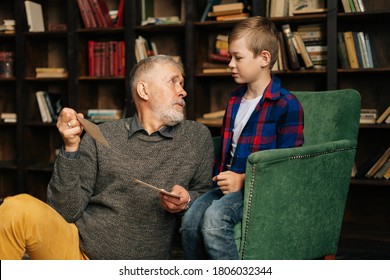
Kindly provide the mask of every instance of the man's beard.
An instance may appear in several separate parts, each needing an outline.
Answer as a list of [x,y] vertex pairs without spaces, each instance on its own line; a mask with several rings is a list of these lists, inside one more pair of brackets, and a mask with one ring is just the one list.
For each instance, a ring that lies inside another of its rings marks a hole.
[[174,102],[173,104],[164,106],[156,103],[158,102],[153,102],[152,108],[154,113],[160,118],[162,119],[166,126],[167,125],[172,126],[184,120],[184,115],[183,110],[176,110],[173,106],[178,103],[182,105],[184,110],[185,103],[186,102],[182,99],[179,100]]

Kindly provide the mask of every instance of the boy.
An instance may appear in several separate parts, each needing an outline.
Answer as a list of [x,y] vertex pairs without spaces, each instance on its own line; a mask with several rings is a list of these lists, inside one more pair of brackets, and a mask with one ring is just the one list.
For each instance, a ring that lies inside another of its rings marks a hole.
[[[221,134],[221,148],[215,159],[213,178],[215,188],[196,200],[183,217],[181,232],[184,252],[188,259],[208,258],[213,259],[239,259],[234,236],[234,225],[242,219],[243,195],[243,189],[245,178],[245,171],[247,158],[251,153],[262,150],[295,147],[303,145],[303,109],[298,99],[292,94],[281,86],[280,80],[275,76],[271,75],[271,70],[277,58],[278,50],[278,31],[273,23],[266,18],[255,16],[247,19],[237,24],[233,29],[229,37],[229,51],[231,58],[229,65],[235,82],[242,85],[232,93],[224,117]],[[202,240],[204,245],[199,245]]]

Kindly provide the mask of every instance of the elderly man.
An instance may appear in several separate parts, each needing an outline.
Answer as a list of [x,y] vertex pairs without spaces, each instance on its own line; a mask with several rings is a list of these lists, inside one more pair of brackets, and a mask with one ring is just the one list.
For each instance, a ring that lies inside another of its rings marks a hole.
[[[25,194],[6,198],[0,208],[0,259],[20,259],[26,251],[32,259],[168,259],[177,214],[185,211],[194,200],[210,188],[213,159],[213,147],[210,133],[206,127],[193,121],[184,120],[184,98],[187,94],[182,86],[184,82],[181,65],[168,56],[160,55],[147,58],[136,65],[131,72],[131,89],[137,112],[133,117],[104,123],[99,126],[101,131],[109,143],[109,147],[97,142],[87,134],[82,137],[83,128],[78,119],[84,117],[68,107],[62,110],[56,125],[65,143],[55,163],[54,171],[48,187],[48,204]],[[165,192],[146,187],[140,181],[162,188]]]

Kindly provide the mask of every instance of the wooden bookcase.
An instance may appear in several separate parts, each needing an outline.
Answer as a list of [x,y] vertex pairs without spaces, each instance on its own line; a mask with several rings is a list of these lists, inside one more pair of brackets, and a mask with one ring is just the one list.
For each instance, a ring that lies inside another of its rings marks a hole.
[[[162,1],[155,0],[155,15],[160,16],[168,10],[186,19],[181,24],[141,26],[143,0],[125,1],[124,27],[100,29],[84,29],[76,0],[67,1],[55,0],[34,0],[42,5],[46,30],[51,23],[66,23],[66,30],[32,33],[28,32],[25,10],[23,0],[4,2],[0,9],[0,20],[13,17],[16,21],[15,34],[0,34],[0,50],[11,49],[15,51],[14,78],[0,78],[0,112],[15,111],[19,117],[17,123],[0,123],[0,197],[25,192],[45,200],[47,184],[50,178],[56,151],[61,145],[61,138],[54,124],[42,123],[35,95],[36,90],[46,90],[60,94],[64,106],[69,106],[86,115],[87,109],[100,108],[126,109],[126,116],[133,115],[134,109],[131,98],[128,73],[135,62],[135,39],[140,35],[155,42],[160,53],[180,56],[184,65],[187,108],[187,119],[195,119],[211,111],[224,109],[230,92],[237,86],[229,74],[203,74],[200,70],[201,63],[207,60],[208,52],[216,34],[229,32],[236,22],[199,22],[208,0],[166,0],[164,9],[158,8]],[[323,23],[327,30],[328,63],[326,69],[314,70],[280,71],[274,73],[281,78],[284,86],[292,91],[355,88],[362,94],[362,108],[376,108],[380,114],[390,103],[388,80],[390,72],[390,54],[386,51],[390,41],[388,29],[390,12],[390,4],[386,1],[364,1],[367,12],[344,14],[340,1],[328,0],[327,5],[328,13],[272,18],[279,29],[286,22],[294,29],[300,24]],[[386,180],[362,179],[352,179],[340,242],[340,252],[350,259],[359,249],[376,248],[375,253],[388,258],[390,239],[390,206],[388,202],[390,181]],[[377,57],[378,67],[371,69],[339,70],[337,58],[337,32],[347,30],[368,32],[372,37],[373,50]],[[112,40],[123,40],[125,44],[126,75],[121,77],[88,77],[87,40],[105,41]],[[358,168],[374,154],[375,150],[390,143],[390,125],[360,125],[356,162]],[[69,73],[67,78],[36,79],[34,69],[39,66],[65,67]],[[266,0],[252,2],[252,15],[265,15]],[[118,0],[106,0],[107,5],[111,8],[118,6]],[[214,135],[219,134],[219,126],[209,126]]]

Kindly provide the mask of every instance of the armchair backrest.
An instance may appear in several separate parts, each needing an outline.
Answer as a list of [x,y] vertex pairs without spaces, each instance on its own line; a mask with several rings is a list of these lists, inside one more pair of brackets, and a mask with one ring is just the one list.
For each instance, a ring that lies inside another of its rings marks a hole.
[[292,92],[297,96],[301,103],[304,110],[304,135],[305,139],[304,146],[322,143],[344,139],[348,139],[356,141],[359,128],[359,123],[355,121],[360,112],[360,95],[355,89],[344,89],[342,90],[310,92]]

